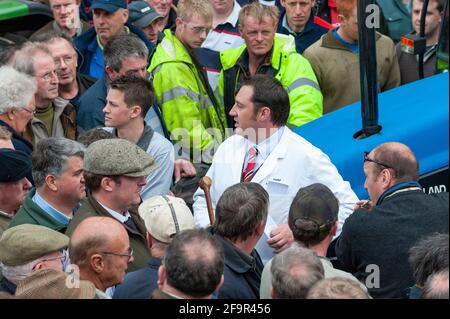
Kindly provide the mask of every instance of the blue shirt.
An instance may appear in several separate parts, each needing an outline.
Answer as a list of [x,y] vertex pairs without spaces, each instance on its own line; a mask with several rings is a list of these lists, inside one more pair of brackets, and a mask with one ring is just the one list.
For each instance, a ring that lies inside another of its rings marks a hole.
[[71,219],[71,218],[67,217],[66,215],[55,208],[42,198],[37,191],[36,192],[32,199],[34,203],[42,209],[42,210],[60,223],[66,226],[70,223]]
[[359,54],[359,46],[357,42],[353,43],[346,42],[345,40],[341,38],[337,32],[338,29],[337,28],[333,30],[332,33],[336,38],[339,41],[346,46],[355,54]]
[[247,139],[247,143],[246,147],[247,151],[244,161],[243,167],[246,167],[248,162],[249,150],[252,147],[256,147],[258,151],[256,158],[255,170],[257,171],[263,164],[270,154],[278,144],[281,139],[282,135],[284,131],[284,126],[282,126],[274,133],[268,138],[256,145]]

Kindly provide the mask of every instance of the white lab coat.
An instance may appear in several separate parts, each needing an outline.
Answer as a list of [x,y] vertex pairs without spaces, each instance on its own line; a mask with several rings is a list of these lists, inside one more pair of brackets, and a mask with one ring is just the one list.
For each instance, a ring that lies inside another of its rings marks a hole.
[[[280,141],[253,177],[252,182],[258,183],[264,187],[269,194],[270,199],[269,216],[264,235],[261,238],[256,247],[265,263],[273,256],[273,252],[266,242],[272,229],[277,225],[287,223],[289,208],[294,197],[299,189],[314,183],[321,183],[329,187],[338,199],[340,204],[338,219],[339,223],[337,235],[340,234],[344,221],[352,212],[358,198],[351,188],[349,183],[343,180],[341,176],[326,154],[301,137],[285,127]],[[246,150],[246,141],[242,136],[233,135],[222,143],[215,154],[212,164],[206,175],[212,179],[211,193],[213,208],[215,208],[219,198],[228,187],[240,182]],[[194,219],[197,227],[205,227],[209,225],[209,221],[204,194],[199,188],[194,195]]]

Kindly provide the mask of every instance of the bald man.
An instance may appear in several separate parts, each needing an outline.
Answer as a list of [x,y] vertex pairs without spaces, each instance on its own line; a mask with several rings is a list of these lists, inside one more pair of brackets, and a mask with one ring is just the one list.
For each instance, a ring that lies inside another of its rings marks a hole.
[[342,264],[359,279],[365,283],[371,295],[375,298],[405,298],[405,288],[414,285],[414,281],[412,271],[408,263],[408,250],[421,238],[435,232],[448,234],[449,208],[449,197],[447,192],[435,194],[425,194],[418,182],[418,162],[413,152],[406,145],[394,142],[382,144],[364,156],[364,171],[366,178],[364,185],[369,194],[372,204],[359,208],[345,220],[342,232],[336,244],[336,255]]
[[79,267],[80,279],[91,281],[96,286],[98,295],[104,297],[104,293],[106,289],[122,282],[129,263],[133,261],[133,252],[130,245],[129,237],[126,230],[122,224],[113,218],[107,217],[88,217],[81,222],[75,229],[71,237],[69,244],[69,251],[71,263]]

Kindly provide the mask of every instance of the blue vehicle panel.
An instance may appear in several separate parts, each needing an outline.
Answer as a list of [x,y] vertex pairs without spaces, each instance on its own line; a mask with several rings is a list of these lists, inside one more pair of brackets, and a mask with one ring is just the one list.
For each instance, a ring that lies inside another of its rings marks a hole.
[[336,111],[295,129],[294,131],[325,152],[338,169],[344,179],[350,182],[353,189],[360,199],[369,197],[363,185],[365,178],[363,172],[363,152],[371,150],[379,144],[390,141],[396,141],[408,145],[416,155],[420,163],[419,172],[420,176],[448,167],[449,159],[449,73],[443,73],[393,89],[378,95],[379,105],[379,124],[383,127],[379,133],[363,139],[353,139],[354,134],[361,129],[361,103],[357,102]]

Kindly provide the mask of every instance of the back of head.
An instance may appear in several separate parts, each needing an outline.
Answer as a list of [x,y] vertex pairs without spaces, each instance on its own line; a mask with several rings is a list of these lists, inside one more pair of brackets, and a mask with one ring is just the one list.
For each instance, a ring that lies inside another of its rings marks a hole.
[[143,201],[139,208],[139,214],[144,221],[148,232],[150,233],[153,238],[162,243],[166,244],[170,244],[175,236],[182,231],[194,228],[194,220],[191,212],[183,199],[171,196],[162,196],[158,195]]
[[427,279],[423,292],[422,299],[449,299],[449,269],[447,269],[434,273]]
[[108,66],[118,73],[121,68],[123,61],[128,58],[142,58],[147,60],[149,53],[148,49],[143,41],[133,34],[122,34],[115,36],[111,37],[107,42],[104,47],[103,53],[104,63],[105,67]]
[[[58,41],[66,41],[73,49],[73,44],[71,38],[64,33],[65,32],[54,30],[50,30],[45,32],[36,34],[32,37],[31,38],[32,41],[47,44],[52,43]],[[76,53],[75,48],[74,51]]]
[[289,214],[289,225],[293,233],[295,239],[308,247],[319,243],[329,235],[338,218],[339,204],[338,200],[328,187],[320,183],[316,183],[300,189],[299,189],[290,207]]
[[214,225],[216,233],[232,241],[244,241],[254,234],[260,224],[267,219],[269,200],[269,196],[266,190],[260,185],[256,183],[240,183],[232,186],[225,190],[218,202],[216,208],[216,220]]
[[368,295],[361,287],[359,283],[353,280],[347,278],[333,277],[331,278],[326,278],[319,281],[310,289],[306,299],[369,299]]
[[219,242],[204,229],[197,230],[186,230],[179,233],[173,240],[166,250],[166,254],[163,263],[166,270],[166,275],[167,283],[172,287],[187,295],[197,298],[206,297],[212,294],[220,282],[223,273],[224,263],[224,255],[222,247]]
[[149,80],[137,76],[131,75],[127,75],[114,79],[110,84],[110,89],[118,90],[123,93],[124,101],[128,108],[135,106],[139,106],[141,109],[141,115],[143,119],[153,103],[155,93],[152,84]]
[[35,93],[37,88],[36,80],[31,76],[18,71],[10,66],[0,67],[0,115],[14,109],[19,110],[26,108],[29,104]]
[[71,284],[73,279],[63,272],[52,269],[43,269],[35,272],[26,278],[18,284],[15,295],[17,298],[24,299],[94,299],[96,292],[94,284],[88,281],[82,280]]
[[65,168],[68,159],[73,156],[83,158],[84,156],[85,147],[78,142],[62,137],[52,137],[41,140],[36,146],[32,154],[32,173],[35,184],[37,188],[44,185],[46,176],[51,175],[58,176],[62,174]]
[[314,252],[295,243],[293,243],[289,248],[276,255],[272,260],[271,268],[273,293],[275,299],[305,299],[309,290],[315,283],[324,278],[324,270],[321,262]]
[[250,3],[243,6],[239,13],[239,17],[238,20],[240,25],[244,27],[247,17],[251,17],[259,22],[263,20],[268,18],[272,20],[274,25],[277,23],[279,15],[279,9],[275,6],[269,6],[262,4],[257,1],[254,1]]
[[[388,142],[380,145],[372,151],[374,159],[392,168],[394,178],[396,182],[409,181],[418,181],[419,164],[413,152],[407,145],[396,142]],[[379,170],[384,168],[377,165]]]
[[212,21],[213,17],[213,8],[211,5],[210,1],[206,0],[179,0],[177,6],[177,16],[186,22],[190,22],[193,16],[197,15],[201,17],[207,21]]
[[271,76],[263,74],[258,74],[243,82],[242,86],[249,86],[253,88],[253,96],[252,101],[255,108],[255,114],[261,107],[268,107],[271,111],[271,120],[274,126],[282,126],[286,124],[289,116],[290,108],[289,96],[287,92],[283,87],[280,81]]
[[78,136],[77,141],[87,147],[94,142],[98,141],[98,140],[115,138],[113,134],[101,128],[94,128],[83,132]]
[[436,233],[419,240],[409,251],[409,261],[413,270],[414,274],[415,283],[420,286],[423,286],[428,277],[433,273],[449,268],[449,234],[440,234]]
[[73,264],[75,264],[81,268],[85,268],[88,264],[89,259],[92,254],[109,250],[109,245],[111,241],[117,238],[121,239],[125,237],[128,238],[128,235],[123,225],[113,218],[107,217],[99,217],[89,217],[83,220],[75,229],[70,239],[69,248],[70,259]]

